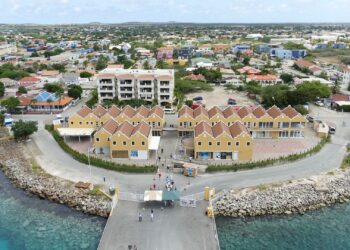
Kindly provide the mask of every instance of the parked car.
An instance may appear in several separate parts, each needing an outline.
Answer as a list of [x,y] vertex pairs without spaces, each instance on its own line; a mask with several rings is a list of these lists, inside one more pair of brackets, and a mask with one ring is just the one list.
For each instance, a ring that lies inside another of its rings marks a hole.
[[307,114],[306,119],[311,123],[315,122],[314,121],[314,118],[312,116],[308,115]]
[[195,97],[191,100],[196,101],[202,101],[203,99],[203,97],[202,96],[199,96]]
[[329,134],[335,134],[336,130],[336,128],[332,126],[329,126]]
[[235,99],[231,98],[229,98],[227,104],[230,105],[236,105],[237,103]]
[[317,101],[316,100],[315,105],[322,107],[324,106],[324,103],[321,101]]

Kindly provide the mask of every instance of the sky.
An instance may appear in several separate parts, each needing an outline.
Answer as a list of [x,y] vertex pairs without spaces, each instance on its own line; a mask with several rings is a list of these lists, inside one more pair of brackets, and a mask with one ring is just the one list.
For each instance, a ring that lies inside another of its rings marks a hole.
[[0,23],[28,23],[51,24],[78,23],[98,22],[105,23],[118,23],[138,21],[139,22],[166,22],[170,21],[183,22],[216,23],[268,23],[301,22],[350,22],[350,0],[0,0],[0,6],[1,12],[0,19]]

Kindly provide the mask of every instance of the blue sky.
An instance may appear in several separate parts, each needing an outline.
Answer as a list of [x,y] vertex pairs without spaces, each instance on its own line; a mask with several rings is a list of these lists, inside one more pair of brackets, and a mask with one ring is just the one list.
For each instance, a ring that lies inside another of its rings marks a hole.
[[350,0],[242,0],[0,0],[1,15],[0,16],[0,23],[40,23],[44,24],[67,23],[81,23],[94,22],[115,23],[135,21],[168,22],[166,21],[189,22],[230,22],[228,23],[251,22],[350,22]]

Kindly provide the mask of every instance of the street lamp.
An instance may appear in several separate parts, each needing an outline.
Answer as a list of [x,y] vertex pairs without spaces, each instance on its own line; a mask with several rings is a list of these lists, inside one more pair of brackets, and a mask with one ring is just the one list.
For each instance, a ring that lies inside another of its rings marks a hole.
[[88,151],[88,158],[89,172],[89,178],[91,182],[92,180],[92,173],[90,161],[90,152],[92,148],[89,146]]

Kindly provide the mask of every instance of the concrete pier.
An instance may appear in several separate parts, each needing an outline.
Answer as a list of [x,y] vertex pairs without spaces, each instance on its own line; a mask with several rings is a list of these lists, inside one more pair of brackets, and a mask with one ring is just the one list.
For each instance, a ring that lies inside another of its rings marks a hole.
[[[217,240],[215,223],[214,219],[205,216],[205,210],[208,203],[203,201],[197,202],[197,208],[181,207],[177,204],[173,207],[161,210],[161,206],[157,203],[149,204],[125,201],[119,201],[107,223],[98,248],[100,250],[127,250],[129,245],[134,246],[135,244],[138,250],[215,250],[219,249]],[[138,218],[138,212],[142,212],[143,221],[139,223]],[[150,216],[151,208],[154,212],[154,219],[152,223]]]

